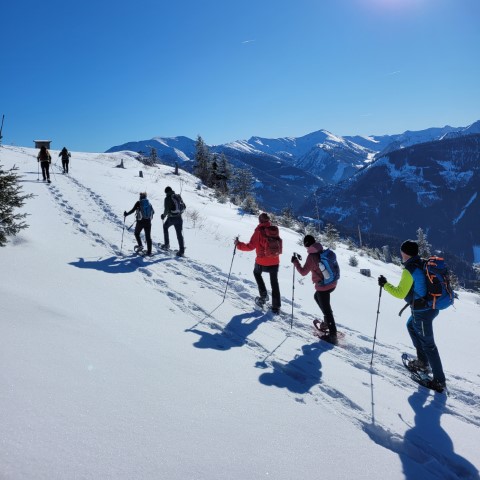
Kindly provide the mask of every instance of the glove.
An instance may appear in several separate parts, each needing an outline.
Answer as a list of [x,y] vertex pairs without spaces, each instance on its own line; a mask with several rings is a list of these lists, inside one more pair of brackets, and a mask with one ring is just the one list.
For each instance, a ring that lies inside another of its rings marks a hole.
[[291,263],[295,263],[296,259],[297,260],[294,254],[291,258]]
[[386,283],[387,283],[387,279],[382,275],[381,274],[378,278],[378,285],[383,288]]
[[161,214],[161,219],[164,220],[165,216],[165,214]]
[[127,216],[127,212],[125,210],[123,214],[125,218]]

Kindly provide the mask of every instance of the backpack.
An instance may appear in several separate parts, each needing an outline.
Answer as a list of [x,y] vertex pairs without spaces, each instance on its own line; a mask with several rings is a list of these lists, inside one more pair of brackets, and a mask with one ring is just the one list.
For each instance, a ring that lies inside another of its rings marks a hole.
[[279,235],[279,230],[277,226],[268,226],[260,228],[260,248],[262,256],[267,257],[274,257],[278,256],[282,254],[283,248],[283,241]]
[[[323,250],[320,254],[319,261],[325,268],[325,272],[321,271],[324,277],[322,281],[318,282],[317,281],[317,285],[322,286],[328,285],[334,282],[339,280],[340,276],[340,269],[337,260],[335,252],[328,248]],[[327,272],[327,274],[324,273]]]
[[186,206],[180,194],[175,193],[171,195],[171,198],[175,207],[170,213],[175,215],[177,214],[181,214],[185,211],[186,207]]
[[153,208],[151,204],[148,200],[147,198],[144,198],[139,201],[140,205],[138,210],[137,213],[137,220],[150,219],[152,219],[153,215]]
[[450,278],[448,269],[443,258],[435,256],[431,256],[427,259],[422,259],[422,269],[425,274],[426,278],[427,293],[425,299],[428,307],[440,310],[447,308],[454,304],[454,293],[450,283]]
[[48,150],[43,151],[45,152],[41,151],[40,150],[39,157],[41,161],[50,161],[51,159],[50,155],[49,154]]

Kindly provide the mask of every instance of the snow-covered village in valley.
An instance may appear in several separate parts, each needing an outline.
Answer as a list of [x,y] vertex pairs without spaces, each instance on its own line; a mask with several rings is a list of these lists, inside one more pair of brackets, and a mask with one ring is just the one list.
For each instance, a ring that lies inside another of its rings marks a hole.
[[[330,232],[314,215],[303,222],[270,210],[238,205],[177,165],[147,162],[134,152],[125,150],[107,153],[69,152],[67,174],[60,149],[50,148],[49,182],[43,180],[38,147],[0,146],[1,215],[10,201],[2,195],[17,185],[16,196],[24,198],[11,211],[29,226],[7,236],[0,250],[0,427],[0,478],[5,480],[34,479],[286,479],[479,479],[480,411],[480,295],[456,280],[454,305],[440,311],[433,323],[436,346],[441,357],[446,385],[440,392],[416,383],[402,363],[402,354],[418,356],[406,325],[411,308],[399,315],[406,302],[389,293],[405,276],[400,253],[416,253],[400,243],[416,233],[405,232],[388,259],[379,248],[361,248],[357,240]],[[336,342],[316,337],[313,322],[324,320],[310,272],[303,277],[292,262],[295,255],[304,266],[313,244],[304,241],[307,235],[335,253],[341,274],[330,297],[337,333]],[[272,293],[268,269],[263,274],[269,299],[263,307],[256,304],[260,292],[253,273],[258,251],[247,249],[263,212],[276,227],[282,240],[278,271],[279,296]],[[169,250],[160,248],[165,242],[163,224],[169,220],[165,200],[171,191],[180,194],[184,202],[182,244],[173,224],[169,231]],[[137,252],[135,211],[144,196],[153,208],[150,248],[141,232],[143,251]],[[8,189],[4,178],[16,176]],[[379,288],[379,277],[389,282]]]

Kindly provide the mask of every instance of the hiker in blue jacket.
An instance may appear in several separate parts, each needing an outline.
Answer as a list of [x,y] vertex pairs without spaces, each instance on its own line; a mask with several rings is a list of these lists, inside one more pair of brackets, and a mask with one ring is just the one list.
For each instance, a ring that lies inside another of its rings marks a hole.
[[143,246],[140,234],[144,229],[145,233],[145,237],[147,245],[147,255],[152,255],[151,223],[154,213],[153,208],[150,203],[145,192],[141,192],[139,196],[140,198],[129,212],[124,211],[124,217],[126,217],[134,212],[136,213],[136,224],[134,233],[137,243],[136,251],[143,251]]
[[402,273],[400,282],[397,287],[389,283],[382,274],[378,279],[378,284],[394,297],[404,299],[411,306],[411,315],[407,322],[407,328],[417,353],[417,359],[410,362],[411,366],[421,371],[428,372],[430,367],[433,375],[432,388],[442,392],[446,385],[446,381],[438,349],[435,343],[433,329],[433,321],[440,311],[429,306],[426,301],[427,290],[426,277],[421,265],[421,260],[418,254],[419,250],[418,244],[411,240],[407,240],[401,244],[401,252],[402,262],[405,268]]

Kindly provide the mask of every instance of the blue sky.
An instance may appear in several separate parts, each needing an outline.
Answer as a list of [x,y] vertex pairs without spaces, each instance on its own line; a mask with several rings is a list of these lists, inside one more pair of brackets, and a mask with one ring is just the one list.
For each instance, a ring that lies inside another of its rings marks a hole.
[[0,115],[5,113],[4,144],[33,146],[33,139],[53,139],[52,148],[66,147],[77,151],[104,151],[113,145],[160,136],[201,136],[209,145],[257,136],[267,137],[300,136],[323,128],[339,135],[391,134],[437,126],[466,126],[480,118],[480,0],[186,0],[164,1],[56,0],[32,1],[2,1],[0,21]]

